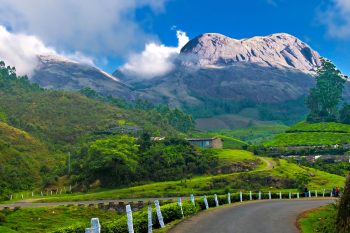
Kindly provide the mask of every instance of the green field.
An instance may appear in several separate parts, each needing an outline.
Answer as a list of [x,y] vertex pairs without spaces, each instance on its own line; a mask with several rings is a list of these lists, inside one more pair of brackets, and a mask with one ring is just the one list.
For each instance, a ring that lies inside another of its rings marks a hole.
[[[317,190],[330,189],[334,186],[342,187],[346,178],[340,176],[334,175],[311,168],[301,167],[293,163],[290,163],[285,160],[280,160],[255,156],[249,152],[237,150],[219,150],[220,166],[237,163],[255,163],[253,170],[234,172],[230,174],[206,175],[195,177],[191,177],[177,181],[157,182],[148,184],[138,185],[131,187],[108,190],[103,190],[85,193],[77,193],[73,194],[49,197],[37,200],[40,202],[53,202],[87,200],[112,199],[142,198],[153,197],[187,196],[192,193],[195,195],[214,194],[223,194],[230,190],[233,193],[240,190],[249,191],[286,190],[297,191],[301,186],[306,185],[312,190],[319,189]],[[256,159],[261,160],[256,165]]]
[[343,124],[337,123],[319,123],[313,124],[302,122],[293,126],[288,130],[284,133],[279,134],[269,141],[262,144],[267,147],[276,147],[299,146],[320,146],[348,144],[350,143],[350,125]]
[[6,222],[0,224],[0,232],[5,233],[11,233],[16,232],[23,233],[32,232],[30,233],[45,232],[50,232],[59,228],[71,225],[80,224],[88,224],[93,217],[98,217],[101,222],[108,221],[116,219],[121,217],[114,211],[106,211],[91,207],[82,207],[73,206],[69,207],[58,207],[36,208],[26,208],[13,211],[2,212],[6,218]]
[[298,220],[298,224],[302,233],[315,233],[319,232],[336,233],[335,227],[336,209],[334,205],[328,205],[330,206],[325,206],[310,212],[303,216]]

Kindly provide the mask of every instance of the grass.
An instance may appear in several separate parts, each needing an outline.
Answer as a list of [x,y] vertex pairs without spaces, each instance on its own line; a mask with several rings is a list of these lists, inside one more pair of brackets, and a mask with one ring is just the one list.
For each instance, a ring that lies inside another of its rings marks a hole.
[[5,213],[7,222],[2,224],[0,227],[0,232],[4,233],[8,232],[9,233],[17,232],[24,233],[50,232],[56,229],[74,224],[86,224],[87,228],[89,225],[90,219],[94,217],[98,217],[101,222],[108,221],[116,219],[120,217],[115,211],[106,211],[91,207],[83,207],[72,206],[68,207],[58,207],[36,208],[27,208],[11,211]]
[[287,126],[278,124],[261,124],[263,125],[258,125],[250,127],[237,129],[229,130],[228,129],[217,131],[217,133],[222,135],[231,137],[236,138],[248,143],[255,144],[261,143],[270,140],[277,134],[285,132],[288,128]]
[[280,134],[276,136],[271,140],[263,144],[264,146],[271,147],[276,147],[299,146],[327,146],[339,144],[350,144],[350,125],[332,122],[326,123],[317,123],[313,124],[305,122],[300,122],[292,127],[284,133]]
[[293,163],[290,163],[285,160],[274,160],[270,158],[256,157],[249,152],[236,150],[221,150],[219,152],[220,164],[226,164],[234,161],[238,162],[244,160],[253,161],[257,159],[262,161],[254,170],[237,172],[229,174],[207,175],[189,178],[178,181],[157,182],[130,187],[108,190],[102,190],[86,193],[80,193],[44,198],[37,201],[42,202],[57,202],[68,201],[91,200],[114,199],[142,198],[153,197],[187,196],[192,193],[195,195],[214,194],[214,193],[221,194],[227,193],[227,191],[234,193],[240,190],[247,191],[263,191],[274,190],[297,191],[303,181],[312,190],[316,190],[330,189],[334,186],[343,186],[345,178],[340,176],[331,174],[314,169],[305,167],[301,167]]
[[315,233],[319,232],[336,233],[335,228],[335,222],[336,209],[334,205],[328,205],[306,213],[298,220],[298,224],[302,233]]

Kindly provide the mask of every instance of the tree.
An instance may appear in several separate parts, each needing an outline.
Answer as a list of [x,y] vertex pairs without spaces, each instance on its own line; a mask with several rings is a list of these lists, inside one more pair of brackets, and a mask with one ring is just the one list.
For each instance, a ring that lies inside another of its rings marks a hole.
[[341,110],[340,113],[339,121],[342,123],[346,124],[350,124],[350,106],[349,104],[345,104]]
[[317,83],[315,88],[310,89],[310,94],[307,99],[307,105],[310,110],[307,120],[311,122],[323,122],[336,121],[338,117],[338,106],[342,98],[342,94],[345,82],[345,79],[341,75],[340,71],[336,69],[335,65],[328,61],[324,60],[322,67],[318,72],[318,76],[316,78]]
[[116,186],[130,183],[132,181],[138,167],[137,156],[138,150],[138,146],[135,142],[135,138],[125,135],[121,136],[115,136],[102,139],[93,142],[89,148],[85,166],[85,172],[89,181],[93,181],[95,179],[99,179],[103,186]]
[[347,177],[343,194],[340,200],[338,209],[337,218],[337,229],[339,233],[346,232],[350,232],[350,210],[349,212],[350,206],[350,172]]

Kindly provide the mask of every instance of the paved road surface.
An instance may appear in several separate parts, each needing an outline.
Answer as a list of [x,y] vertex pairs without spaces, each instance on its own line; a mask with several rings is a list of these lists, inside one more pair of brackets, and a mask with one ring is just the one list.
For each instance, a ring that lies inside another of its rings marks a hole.
[[297,233],[299,232],[295,224],[297,216],[304,211],[318,207],[333,202],[333,199],[316,199],[312,200],[278,200],[254,202],[233,206],[229,206],[202,212],[198,215],[184,221],[173,228],[169,233]]

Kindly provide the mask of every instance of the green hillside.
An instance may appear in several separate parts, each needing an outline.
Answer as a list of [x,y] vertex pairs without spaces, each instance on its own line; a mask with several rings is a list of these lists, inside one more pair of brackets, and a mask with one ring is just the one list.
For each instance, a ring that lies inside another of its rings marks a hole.
[[28,190],[40,185],[42,180],[41,175],[44,175],[44,170],[42,169],[44,166],[49,169],[52,165],[53,157],[50,157],[46,147],[27,133],[3,123],[0,122],[0,193],[0,197],[7,194],[11,190]]
[[194,132],[196,133],[192,133],[189,135],[190,137],[203,138],[217,137],[222,139],[223,141],[223,145],[225,149],[242,149],[242,147],[249,145],[245,142],[241,140],[228,136],[221,134],[219,133],[221,132]]
[[301,122],[293,126],[284,133],[279,134],[273,139],[265,143],[264,142],[264,146],[271,147],[304,146],[320,146],[350,144],[350,125],[332,122],[312,123]]
[[281,160],[254,156],[251,152],[236,150],[219,150],[219,167],[225,164],[240,164],[244,161],[245,164],[255,164],[245,170],[231,171],[227,174],[205,175],[193,177],[176,181],[171,181],[157,182],[125,188],[90,192],[86,193],[79,193],[58,197],[50,197],[39,200],[47,202],[56,201],[105,199],[112,198],[133,198],[156,197],[165,197],[182,195],[186,196],[193,192],[195,195],[224,194],[229,191],[233,193],[240,190],[249,191],[259,191],[278,190],[283,189],[295,192],[303,187],[307,185],[310,190],[319,190],[326,189],[330,190],[334,186],[340,187],[344,184],[345,178],[340,176],[327,173],[311,168],[296,165],[285,160]]

